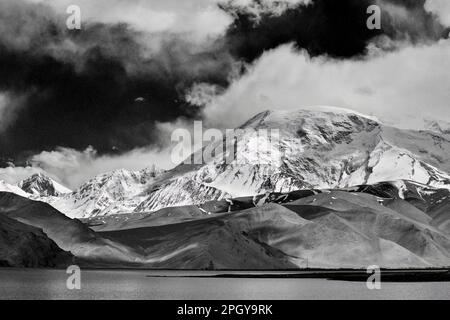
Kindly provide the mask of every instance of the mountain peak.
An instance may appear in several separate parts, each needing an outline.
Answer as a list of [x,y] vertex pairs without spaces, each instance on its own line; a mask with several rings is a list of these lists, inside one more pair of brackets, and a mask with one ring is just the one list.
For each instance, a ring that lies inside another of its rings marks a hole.
[[270,111],[269,110],[256,114],[237,129],[278,129],[289,135],[289,130],[294,132],[303,127],[308,127],[315,131],[325,129],[334,131],[339,130],[345,127],[350,128],[354,126],[358,127],[362,125],[373,127],[378,125],[384,125],[381,121],[375,117],[357,112],[353,110],[343,108],[327,106],[312,106],[293,109],[287,109],[283,110],[279,109]]
[[27,193],[37,196],[41,197],[46,196],[59,196],[71,192],[71,190],[65,187],[49,177],[42,173],[36,173],[28,178],[21,181],[18,185],[21,189]]
[[79,191],[87,187],[92,188],[92,186],[96,186],[96,188],[101,189],[113,187],[121,182],[125,182],[125,184],[144,184],[150,179],[161,173],[163,171],[150,166],[149,168],[145,168],[139,171],[135,171],[129,170],[123,168],[110,171],[100,174],[94,177],[82,185],[79,189]]
[[266,110],[257,114],[251,118],[243,125],[240,128],[248,127],[256,123],[261,122],[268,118],[294,120],[308,116],[318,117],[328,115],[332,117],[351,116],[356,116],[361,118],[365,118],[379,123],[382,122],[376,117],[371,115],[367,115],[350,109],[338,107],[330,106],[316,105],[318,106],[309,106],[291,109],[286,109]]
[[427,130],[429,130],[440,134],[444,134],[449,135],[450,133],[450,122],[442,121],[444,120],[429,119],[425,119],[424,122],[426,131]]
[[69,216],[80,218],[84,217],[101,216],[106,214],[127,213],[132,212],[146,197],[147,185],[153,181],[162,171],[153,166],[137,171],[133,171],[125,169],[118,169],[99,174],[83,184],[75,191],[62,197],[56,198],[46,198],[42,199]]

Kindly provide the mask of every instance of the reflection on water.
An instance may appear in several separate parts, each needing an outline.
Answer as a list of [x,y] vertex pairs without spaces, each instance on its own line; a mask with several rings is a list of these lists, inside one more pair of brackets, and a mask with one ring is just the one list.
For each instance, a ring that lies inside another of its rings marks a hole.
[[66,285],[67,275],[64,270],[20,269],[0,269],[0,299],[192,299],[196,300],[215,299],[266,299],[270,300],[283,299],[449,299],[450,282],[408,283],[382,283],[382,290],[368,290],[364,282],[331,281],[322,279],[258,279],[238,278],[234,279],[214,278],[197,278],[175,277],[184,274],[179,272],[164,272],[173,277],[158,277],[162,272],[125,270],[82,270],[81,290],[67,290]]

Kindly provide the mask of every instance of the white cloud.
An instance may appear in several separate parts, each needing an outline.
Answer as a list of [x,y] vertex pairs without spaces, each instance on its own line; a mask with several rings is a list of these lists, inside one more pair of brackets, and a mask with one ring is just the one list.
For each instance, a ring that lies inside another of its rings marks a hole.
[[[54,8],[56,12],[64,16],[69,5],[78,5],[81,10],[82,19],[107,23],[115,23],[122,22],[130,24],[139,30],[153,33],[158,32],[168,32],[183,33],[194,40],[201,41],[209,37],[215,37],[225,32],[227,28],[233,21],[232,17],[224,12],[218,7],[219,3],[227,2],[227,0],[141,0],[79,0],[75,1],[71,0],[24,0],[36,3],[44,3]],[[290,6],[300,3],[308,3],[313,0],[263,0],[257,5],[251,0],[231,0],[232,4],[238,7],[244,7],[257,14],[262,8],[275,14],[280,13]]]
[[211,37],[216,36],[223,34],[232,21],[230,16],[220,10],[215,6],[207,6],[207,7],[198,11],[190,17],[186,16],[186,15],[182,18],[177,20],[177,22],[175,25],[175,30],[179,32],[195,32],[197,40],[201,40],[207,37]]
[[182,140],[185,149],[195,150],[201,146],[201,141],[196,141],[200,143],[194,146],[193,133],[193,121],[178,119],[176,122],[157,123],[158,136],[161,144],[166,147],[160,149],[152,148],[140,148],[118,155],[98,155],[94,148],[89,147],[83,151],[67,148],[60,147],[52,151],[44,151],[31,157],[30,160],[32,167],[24,168],[19,167],[13,168],[0,169],[0,179],[15,183],[31,175],[36,172],[43,172],[70,188],[75,189],[83,183],[99,174],[117,169],[140,170],[154,165],[158,168],[163,169],[170,169],[179,164],[174,163],[172,157],[172,149],[179,141],[171,141],[171,136],[175,129],[184,129],[190,132],[192,140]]
[[[16,184],[22,180],[23,180],[37,173],[45,173],[41,168],[31,167],[8,167],[6,168],[0,168],[0,182],[1,180],[5,181],[10,184]],[[53,178],[57,181],[57,177],[54,176],[50,176]]]
[[[69,187],[75,189],[80,185],[98,174],[118,169],[138,170],[149,167],[155,164],[157,168],[167,169],[173,166],[170,162],[169,149],[162,150],[138,149],[119,155],[106,155],[98,156],[96,150],[90,147],[83,151],[67,148],[58,148],[52,151],[44,151],[32,157],[31,161],[34,169],[39,168]],[[17,170],[19,168],[13,168],[11,171]]]
[[211,126],[220,127],[236,127],[258,112],[269,109],[288,109],[314,105],[333,105],[352,109],[368,114],[372,114],[386,121],[413,127],[422,121],[424,115],[442,119],[450,119],[450,45],[450,40],[443,40],[431,46],[406,47],[394,52],[369,57],[364,60],[350,60],[342,61],[323,58],[309,58],[306,53],[298,53],[288,45],[283,46],[266,53],[250,67],[248,73],[236,81],[221,95],[209,98],[211,102],[206,106],[204,113]]
[[171,169],[180,163],[173,163],[172,153],[173,147],[178,144],[178,141],[171,141],[171,136],[175,129],[184,129],[190,132],[192,140],[183,140],[184,148],[191,150],[195,150],[201,146],[201,140],[198,145],[194,145],[193,134],[193,121],[180,119],[173,122],[157,123],[158,137],[160,145],[166,146],[162,148],[138,148],[128,152],[118,155],[98,155],[97,151],[93,148],[89,147],[82,151],[70,148],[60,147],[50,151],[44,151],[29,158],[31,166],[25,167],[16,167],[0,168],[0,180],[3,180],[11,184],[15,184],[26,178],[36,173],[43,173],[66,186],[72,189],[75,189],[85,182],[97,175],[106,172],[118,169],[139,170],[150,167],[154,164],[157,168],[164,169]]
[[165,0],[167,1],[153,0],[78,0],[75,2],[72,0],[28,0],[26,1],[44,3],[50,6],[59,14],[68,16],[66,12],[67,7],[74,4],[80,7],[82,21],[91,21],[107,23],[125,23],[129,24],[138,30],[152,33],[159,32],[167,32],[184,33],[190,36],[195,40],[217,35],[224,32],[232,20],[230,16],[220,10],[217,5],[217,1],[205,0],[185,1]]
[[154,164],[157,168],[164,169],[169,169],[176,165],[171,162],[170,152],[172,152],[170,147],[160,150],[145,148],[136,149],[120,155],[98,155],[95,149],[88,147],[85,151],[80,151],[70,148],[65,148],[61,147],[51,151],[44,151],[35,155],[30,158],[31,166],[25,167],[14,167],[0,168],[0,180],[3,180],[10,184],[16,184],[22,180],[27,178],[36,173],[42,173],[70,188],[75,189],[88,180],[99,174],[118,169],[137,170],[150,167]]
[[[319,58],[310,59],[306,53],[297,53],[289,44],[267,52],[249,68],[249,72],[241,78],[235,80],[225,92],[218,92],[217,88],[198,83],[191,91],[189,98],[196,103],[206,103],[204,114],[209,126],[221,128],[233,128],[241,124],[256,113],[268,109],[288,109],[311,105],[334,105],[353,109],[392,122],[403,122],[409,126],[414,126],[427,114],[449,121],[450,83],[450,41],[443,41],[429,46],[407,47],[387,54],[374,51],[367,59],[359,61],[342,61]],[[151,33],[164,31],[190,34],[195,40],[223,33],[231,22],[231,18],[217,8],[216,3],[220,0],[125,0],[77,0],[76,4],[81,7],[83,19],[108,23],[125,22],[140,30]],[[98,156],[94,150],[89,148],[83,152],[62,147],[50,152],[43,152],[33,157],[33,162],[36,167],[0,169],[0,179],[5,178],[8,182],[20,180],[40,170],[44,170],[57,180],[73,188],[99,173],[120,168],[135,170],[154,165],[167,169],[174,165],[170,159],[170,146],[163,150],[141,148],[116,156]],[[443,23],[450,25],[450,0],[427,0],[427,10],[437,14]],[[180,120],[173,123],[158,124],[164,145],[170,145],[170,133],[177,128],[192,129],[192,124]],[[74,4],[72,0],[26,0],[47,3],[58,13],[64,16],[68,5]],[[0,95],[0,133],[7,114],[8,97]],[[250,0],[233,0],[239,6],[250,6]],[[307,2],[309,0],[286,0],[290,3]],[[269,8],[271,0],[262,0]]]
[[442,23],[447,26],[450,26],[450,1],[448,0],[427,0],[425,4],[425,9],[428,11],[433,13],[437,15]]

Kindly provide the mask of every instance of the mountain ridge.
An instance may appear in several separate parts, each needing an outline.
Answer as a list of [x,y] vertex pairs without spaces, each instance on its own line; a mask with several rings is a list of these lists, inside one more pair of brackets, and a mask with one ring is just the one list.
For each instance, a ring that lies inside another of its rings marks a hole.
[[[243,123],[236,132],[236,149],[240,151],[235,153],[233,161],[225,163],[223,153],[216,154],[211,160],[202,164],[181,164],[168,171],[146,169],[139,171],[117,170],[99,175],[85,183],[73,192],[59,196],[46,196],[35,198],[50,204],[70,217],[86,218],[111,214],[135,212],[139,213],[156,211],[165,207],[191,205],[234,197],[251,196],[267,192],[287,192],[299,189],[313,189],[342,188],[391,180],[410,180],[436,187],[450,188],[450,138],[435,131],[397,129],[383,123],[373,117],[342,108],[321,106],[291,110],[263,111]],[[273,144],[259,143],[258,130],[278,129],[281,138]],[[213,148],[223,142],[219,141],[211,144]]]
[[[341,187],[392,180],[411,180],[440,187],[450,187],[450,163],[445,160],[450,158],[450,140],[431,132],[395,129],[377,122],[371,117],[366,117],[350,111],[343,112],[340,108],[324,109],[320,111],[299,110],[293,111],[266,111],[255,116],[239,128],[268,129],[272,128],[281,130],[282,140],[276,149],[292,149],[291,156],[283,158],[280,166],[271,166],[269,150],[256,151],[251,145],[254,135],[240,136],[242,157],[245,164],[230,163],[225,166],[220,158],[199,166],[182,164],[172,170],[173,176],[165,180],[167,190],[184,179],[220,190],[234,197],[253,195],[262,192],[270,186],[268,191],[286,192],[290,190],[306,188],[330,188]],[[150,211],[160,209],[159,205],[154,205],[162,192],[159,187],[159,194],[151,194],[147,200],[149,207],[140,206],[139,211]],[[267,165],[255,165],[255,155],[261,156]]]

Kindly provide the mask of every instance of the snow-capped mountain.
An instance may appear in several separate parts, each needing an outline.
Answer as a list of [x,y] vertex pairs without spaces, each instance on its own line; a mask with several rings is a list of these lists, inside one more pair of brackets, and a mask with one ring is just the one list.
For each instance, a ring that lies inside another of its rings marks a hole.
[[136,212],[142,212],[149,211],[148,208],[162,208],[166,207],[187,205],[204,203],[206,201],[223,199],[231,196],[229,193],[207,185],[207,184],[190,179],[190,177],[182,177],[166,185],[164,185],[150,188],[150,196],[147,195],[143,200],[133,211]]
[[[37,177],[28,179],[21,185],[28,194],[39,193],[38,200],[46,202],[70,217],[83,218],[133,212],[152,212],[166,207],[199,204],[212,200],[219,200],[232,197],[252,196],[269,192],[288,192],[300,189],[323,189],[342,188],[385,181],[408,180],[436,187],[450,188],[450,137],[435,130],[403,130],[384,124],[375,118],[344,109],[332,107],[312,107],[286,111],[266,111],[255,116],[242,125],[235,133],[234,148],[220,151],[221,140],[207,146],[216,151],[210,159],[200,164],[182,164],[166,172],[150,169],[139,171],[118,170],[97,176],[70,193],[61,192],[61,188],[57,187],[54,193],[40,187]],[[276,139],[267,138],[264,134],[277,129],[280,136]]]
[[33,175],[28,178],[23,180],[16,184],[11,184],[4,181],[0,179],[0,192],[7,192],[14,193],[23,197],[28,198],[35,200],[45,201],[46,197],[59,197],[72,192],[72,191],[49,177],[42,173],[38,173]]
[[65,187],[54,180],[45,175],[41,173],[37,173],[26,179],[21,181],[18,185],[23,191],[36,197],[44,197],[53,196],[57,197],[72,192],[71,190]]
[[[258,114],[240,127],[242,132],[237,134],[237,144],[235,160],[225,163],[222,153],[217,154],[209,161],[202,165],[183,164],[166,174],[163,181],[135,211],[153,211],[166,206],[175,206],[181,204],[174,190],[189,190],[196,193],[190,204],[195,204],[198,198],[205,200],[212,187],[214,197],[229,195],[236,197],[253,195],[268,192],[287,192],[298,189],[311,188],[339,188],[390,180],[410,180],[434,186],[450,187],[450,140],[443,135],[429,131],[402,130],[385,125],[374,118],[344,109],[329,107],[316,107],[285,111],[268,111]],[[271,143],[258,143],[258,131],[278,128],[281,138]],[[199,196],[198,185],[207,191]],[[183,200],[183,204],[190,202]]]
[[19,187],[17,185],[13,185],[6,182],[2,180],[0,180],[0,192],[6,192],[13,193],[19,195],[23,197],[29,198],[32,195],[28,194]]
[[441,120],[429,119],[425,119],[424,121],[425,125],[425,129],[428,130],[436,132],[440,134],[443,134],[450,135],[450,122],[443,121]]
[[82,185],[76,191],[57,197],[42,197],[40,200],[48,203],[68,216],[74,218],[84,218],[109,214],[128,213],[133,211],[146,197],[145,193],[147,184],[153,181],[160,172],[159,170],[147,168],[140,171],[130,171],[122,169],[105,173],[97,176]]

